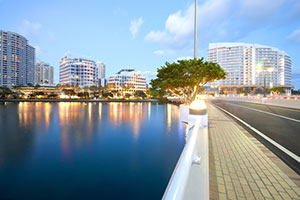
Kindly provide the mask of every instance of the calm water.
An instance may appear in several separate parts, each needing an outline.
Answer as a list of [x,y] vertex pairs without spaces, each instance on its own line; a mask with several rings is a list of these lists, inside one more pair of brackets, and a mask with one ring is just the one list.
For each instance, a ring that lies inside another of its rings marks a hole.
[[171,105],[162,105],[146,103],[109,103],[105,104],[97,103],[10,103],[0,106],[0,199],[39,199],[43,200],[50,199],[160,199],[162,196],[184,145],[185,139],[185,126],[179,122],[179,111],[177,106]]

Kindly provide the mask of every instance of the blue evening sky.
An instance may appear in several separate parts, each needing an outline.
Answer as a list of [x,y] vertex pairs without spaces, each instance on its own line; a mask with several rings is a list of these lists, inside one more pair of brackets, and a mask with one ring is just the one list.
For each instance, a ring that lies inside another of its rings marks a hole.
[[[193,0],[125,0],[41,0],[0,0],[0,29],[14,32],[24,35],[37,50],[37,60],[48,62],[55,68],[55,82],[58,83],[59,60],[65,55],[80,56],[97,61],[103,61],[107,67],[107,76],[114,74],[120,69],[126,67],[134,68],[139,71],[149,79],[154,77],[157,68],[163,65],[166,61],[171,62],[179,58],[193,57]],[[199,14],[198,55],[206,58],[207,54],[208,42],[247,42],[273,46],[285,51],[291,56],[293,64],[293,84],[300,90],[300,0],[198,0]]]

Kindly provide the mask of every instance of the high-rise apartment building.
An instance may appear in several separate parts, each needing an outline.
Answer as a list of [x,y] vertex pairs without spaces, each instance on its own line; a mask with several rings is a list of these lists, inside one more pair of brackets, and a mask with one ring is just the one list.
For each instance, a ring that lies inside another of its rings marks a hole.
[[53,85],[53,81],[54,71],[53,66],[51,66],[47,63],[39,61],[36,65],[36,76],[35,83],[41,85]]
[[60,66],[59,76],[60,84],[78,85],[81,86],[94,86],[98,85],[98,67],[97,67],[95,62],[91,60],[80,58],[69,58],[65,56],[61,59]]
[[99,72],[98,77],[101,78],[105,78],[105,66],[106,68],[105,64],[100,61],[99,61],[96,63],[98,68],[98,74]]
[[124,92],[127,93],[134,94],[134,92],[139,91],[141,91],[146,92],[146,88],[147,86],[146,82],[146,78],[137,73],[134,69],[122,69],[117,73],[109,78],[108,83],[110,90],[114,91],[118,91],[124,93]]
[[225,80],[216,81],[209,85],[215,85],[219,87],[233,90],[237,88],[250,88],[254,89],[263,86],[264,82],[264,70],[265,68],[266,82],[266,87],[283,87],[287,89],[292,88],[291,83],[291,59],[285,52],[273,47],[256,44],[240,43],[209,43],[208,61],[216,62],[224,69],[227,74],[227,76]]
[[32,46],[28,45],[28,40],[24,37],[16,33],[5,31],[0,30],[0,85],[6,86],[10,87],[14,85],[21,85],[34,84],[35,72],[35,50]]
[[97,64],[98,70],[98,79],[99,77],[98,81],[99,79],[98,85],[101,87],[105,87],[107,84],[107,79],[105,77],[106,68],[105,64],[100,61],[99,61],[95,64]]

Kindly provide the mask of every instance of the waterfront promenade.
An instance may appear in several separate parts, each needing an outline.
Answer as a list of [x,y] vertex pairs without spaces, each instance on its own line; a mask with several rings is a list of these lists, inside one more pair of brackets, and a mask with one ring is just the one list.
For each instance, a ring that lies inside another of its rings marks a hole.
[[211,104],[208,104],[209,138],[209,159],[210,199],[296,199],[300,199],[300,176],[291,169],[276,156],[238,124],[226,115],[220,110]]

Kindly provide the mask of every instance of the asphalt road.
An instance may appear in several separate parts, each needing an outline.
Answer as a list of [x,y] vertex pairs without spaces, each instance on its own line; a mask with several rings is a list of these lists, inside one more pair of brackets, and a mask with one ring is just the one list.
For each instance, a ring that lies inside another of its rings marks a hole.
[[[229,101],[215,100],[211,100],[211,103],[216,105],[228,111],[232,114],[241,119],[273,140],[293,153],[300,157],[300,110],[267,105],[256,104],[252,103],[244,102]],[[255,137],[277,155],[292,168],[300,175],[300,164],[285,153],[261,137],[256,133],[239,122],[246,129]]]

